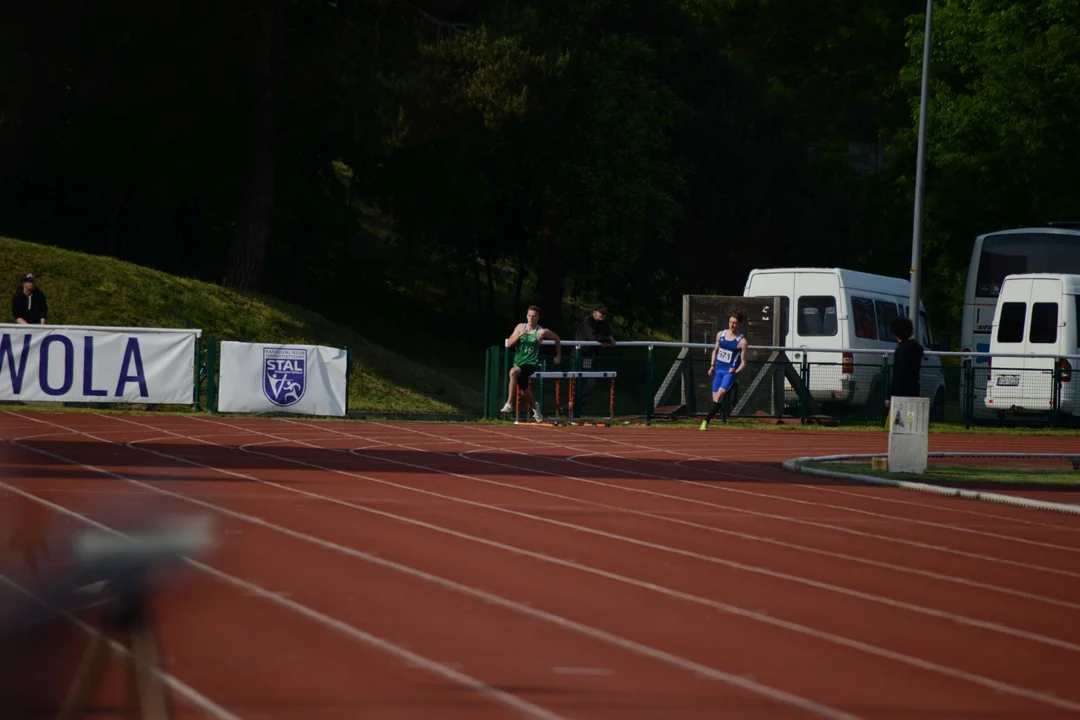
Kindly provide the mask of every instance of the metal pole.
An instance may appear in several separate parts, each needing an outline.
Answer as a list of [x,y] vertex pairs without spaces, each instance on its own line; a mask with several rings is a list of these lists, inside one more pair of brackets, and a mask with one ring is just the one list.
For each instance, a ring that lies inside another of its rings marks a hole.
[[911,268],[910,303],[909,316],[914,326],[915,340],[919,340],[919,303],[921,294],[922,266],[922,229],[927,121],[928,107],[930,56],[933,0],[927,0],[924,38],[920,114],[918,134],[917,161],[915,190]]

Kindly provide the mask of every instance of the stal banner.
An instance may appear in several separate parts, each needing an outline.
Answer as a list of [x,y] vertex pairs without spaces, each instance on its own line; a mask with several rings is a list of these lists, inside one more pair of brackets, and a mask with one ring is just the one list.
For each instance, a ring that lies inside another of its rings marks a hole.
[[202,330],[0,324],[0,400],[9,401],[175,404],[190,404],[194,402],[195,343]]
[[285,412],[301,414],[344,417],[346,413],[347,353],[344,348],[304,345],[281,345],[222,341],[220,345],[220,377],[217,409],[221,412]]

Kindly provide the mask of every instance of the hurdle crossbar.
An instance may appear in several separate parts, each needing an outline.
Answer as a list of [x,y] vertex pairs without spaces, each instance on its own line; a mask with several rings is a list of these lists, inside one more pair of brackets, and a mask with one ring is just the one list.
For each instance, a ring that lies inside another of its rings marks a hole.
[[[616,371],[545,371],[533,372],[529,379],[556,379],[555,392],[555,416],[558,417],[561,380],[568,380],[568,421],[572,421],[574,414],[574,381],[580,379],[610,379],[609,400],[609,423],[614,421],[615,385]],[[519,388],[515,398],[515,423],[518,422],[520,407],[520,398],[521,392]]]

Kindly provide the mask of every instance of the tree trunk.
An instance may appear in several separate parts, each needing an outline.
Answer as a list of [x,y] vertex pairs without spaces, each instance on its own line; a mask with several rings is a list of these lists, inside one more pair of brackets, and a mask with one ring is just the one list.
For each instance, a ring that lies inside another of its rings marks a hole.
[[481,253],[475,249],[471,256],[471,261],[475,298],[475,310],[478,317],[482,317],[484,312],[483,283],[480,273]]
[[541,324],[552,329],[562,337],[562,303],[564,298],[566,273],[565,258],[560,244],[549,237],[541,245],[537,276],[537,290],[541,312]]
[[242,199],[233,232],[223,285],[242,290],[260,290],[268,247],[276,171],[276,149],[283,25],[285,0],[260,0],[257,7],[260,30],[255,55],[252,149],[252,172]]
[[523,284],[526,273],[525,253],[523,240],[519,240],[517,269],[513,297],[513,304],[512,308],[514,316],[514,322],[521,322],[520,318],[525,314],[522,299]]

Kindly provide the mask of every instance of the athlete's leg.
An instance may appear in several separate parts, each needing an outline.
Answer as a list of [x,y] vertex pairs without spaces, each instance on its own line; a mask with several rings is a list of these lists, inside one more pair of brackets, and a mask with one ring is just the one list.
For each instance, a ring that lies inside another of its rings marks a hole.
[[536,422],[541,422],[543,418],[538,409],[535,400],[531,391],[531,377],[539,368],[532,365],[527,365],[522,368],[521,378],[520,380],[523,388],[522,392],[526,402],[526,408],[527,412],[532,414]]
[[736,379],[736,375],[726,370],[715,372],[712,387],[713,391],[712,395],[714,403],[709,413],[700,426],[700,430],[706,430],[708,425],[720,410],[722,406],[723,399],[729,389],[733,386]]
[[515,366],[510,369],[508,387],[508,396],[507,401],[501,410],[502,413],[513,412],[514,408],[514,401],[518,385],[518,380],[521,373],[521,367]]

